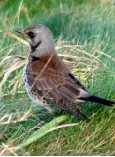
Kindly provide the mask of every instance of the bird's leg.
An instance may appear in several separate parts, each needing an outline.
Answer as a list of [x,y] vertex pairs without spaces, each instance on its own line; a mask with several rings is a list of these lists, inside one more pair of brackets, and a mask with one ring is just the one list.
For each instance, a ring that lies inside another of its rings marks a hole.
[[50,115],[50,120],[54,119],[53,118],[53,113],[54,111],[52,107],[48,104],[47,105],[47,100],[45,99],[43,99],[43,103],[42,103],[44,108],[49,111]]
[[37,103],[38,103],[42,106],[47,110],[48,110],[51,115],[54,111],[50,105],[46,103],[48,102],[44,99],[41,100],[38,101],[37,99]]
[[43,107],[48,110],[51,115],[54,111],[51,106],[46,103],[43,103]]

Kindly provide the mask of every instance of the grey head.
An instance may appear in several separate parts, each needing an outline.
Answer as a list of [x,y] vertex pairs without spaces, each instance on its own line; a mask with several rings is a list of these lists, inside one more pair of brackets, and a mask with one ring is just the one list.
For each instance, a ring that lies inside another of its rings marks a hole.
[[30,50],[32,56],[39,57],[50,54],[51,53],[55,52],[55,48],[53,40],[53,36],[52,33],[49,28],[44,25],[40,24],[35,24],[37,25],[33,25],[29,27],[22,31],[19,31],[17,32],[25,35],[29,38],[29,42],[31,50],[31,52]]

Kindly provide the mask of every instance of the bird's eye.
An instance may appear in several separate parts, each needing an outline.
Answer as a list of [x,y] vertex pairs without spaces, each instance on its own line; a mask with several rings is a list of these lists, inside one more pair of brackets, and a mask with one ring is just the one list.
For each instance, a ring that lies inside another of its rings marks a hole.
[[31,39],[32,38],[36,36],[35,35],[33,32],[29,32],[28,35]]

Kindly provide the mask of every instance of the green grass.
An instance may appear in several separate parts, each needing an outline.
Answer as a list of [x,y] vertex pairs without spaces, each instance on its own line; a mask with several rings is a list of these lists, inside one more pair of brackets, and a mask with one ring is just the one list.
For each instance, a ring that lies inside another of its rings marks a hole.
[[[23,65],[25,61],[25,58],[19,58],[14,55],[19,55],[22,57],[27,56],[28,52],[28,47],[9,36],[1,32],[2,31],[10,31],[14,33],[16,29],[24,28],[35,23],[42,23],[49,27],[53,33],[55,42],[62,48],[56,51],[61,55],[76,56],[72,58],[73,66],[71,69],[78,78],[86,85],[90,92],[107,99],[115,100],[115,59],[114,55],[115,51],[115,37],[114,33],[115,29],[115,7],[114,0],[109,1],[105,0],[102,1],[98,0],[90,1],[92,0],[75,0],[71,1],[67,0],[64,1],[60,0],[32,0],[30,5],[30,0],[8,0],[4,1],[0,0],[0,20],[1,24],[0,31],[0,79],[2,85],[0,93],[0,155],[57,155],[115,155],[115,107],[105,107],[101,105],[93,103],[79,104],[85,114],[89,116],[92,121],[88,123],[82,122],[77,118],[65,112],[61,113],[58,110],[54,113],[53,118],[54,119],[60,115],[68,115],[68,119],[63,124],[63,125],[76,123],[76,126],[71,126],[57,129],[46,134],[41,138],[18,151],[15,150],[16,146],[20,145],[30,137],[43,126],[49,123],[51,120],[50,114],[44,109],[33,103],[29,98],[24,89],[22,81],[23,71]],[[71,44],[77,45],[77,48],[73,48]],[[71,46],[68,48],[63,46],[67,44]],[[9,56],[14,56],[11,58],[6,58]],[[15,66],[16,69],[12,70]]]

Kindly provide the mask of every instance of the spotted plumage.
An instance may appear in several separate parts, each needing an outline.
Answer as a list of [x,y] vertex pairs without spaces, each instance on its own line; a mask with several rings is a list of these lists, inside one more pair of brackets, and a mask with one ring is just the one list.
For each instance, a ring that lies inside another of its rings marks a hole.
[[38,25],[34,25],[28,28],[23,31],[17,31],[27,36],[29,38],[30,50],[29,54],[25,68],[25,72],[24,77],[25,88],[30,97],[38,103],[43,103],[43,106],[47,108],[50,112],[51,108],[48,100],[52,100],[53,103],[62,109],[72,113],[73,114],[80,117],[85,120],[89,120],[88,119],[79,109],[76,103],[88,101],[100,103],[110,106],[115,103],[111,101],[107,100],[94,96],[92,96],[76,77],[71,73],[67,66],[59,57],[56,53],[55,48],[53,41],[53,37],[51,31],[45,26],[40,24]]

